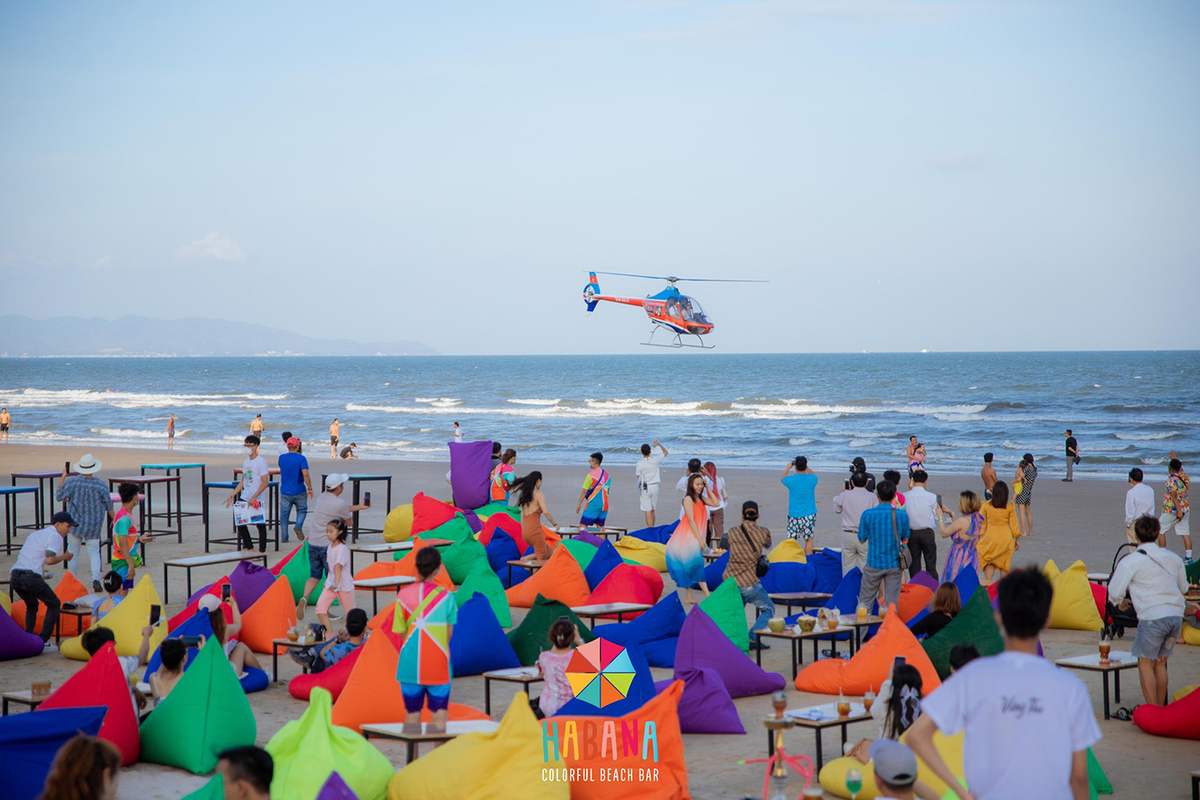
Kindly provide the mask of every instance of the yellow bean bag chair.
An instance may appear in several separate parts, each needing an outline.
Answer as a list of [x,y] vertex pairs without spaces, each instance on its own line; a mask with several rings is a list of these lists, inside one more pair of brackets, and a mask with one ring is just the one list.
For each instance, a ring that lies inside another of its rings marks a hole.
[[[103,627],[112,630],[115,636],[117,653],[122,656],[137,656],[141,645],[142,631],[149,623],[150,605],[164,605],[149,576],[144,574],[122,602],[88,628]],[[81,635],[62,641],[60,648],[62,655],[71,659],[85,661],[91,658],[81,644]],[[156,626],[150,638],[149,652],[153,653],[167,636],[168,632],[166,623]]]
[[[0,605],[9,616],[11,616],[11,602],[7,592],[0,592]],[[23,624],[22,620],[21,624]]]
[[768,562],[773,563],[807,563],[807,558],[802,544],[795,539],[785,538],[768,553]]
[[383,533],[383,539],[388,542],[394,542],[408,540],[412,535],[413,513],[412,503],[400,505],[390,511],[386,518]]
[[1065,570],[1060,570],[1053,560],[1048,560],[1042,570],[1052,583],[1054,592],[1047,628],[1092,631],[1099,632],[1103,627],[1103,622],[1097,610],[1096,605],[1087,577],[1087,568],[1083,561],[1076,561]]
[[480,798],[535,800],[568,800],[571,794],[570,785],[566,780],[544,780],[543,775],[550,771],[559,772],[566,767],[555,753],[550,761],[543,760],[542,727],[532,714],[527,696],[518,691],[495,732],[464,734],[429,752],[393,774],[387,788],[388,800]]
[[1200,627],[1190,624],[1185,620],[1182,629],[1182,638],[1185,644],[1200,646]]
[[[819,780],[822,788],[828,793],[840,798],[851,798],[846,786],[846,773],[856,767],[863,776],[863,787],[857,796],[859,800],[875,800],[879,791],[874,781],[872,763],[864,765],[851,755],[828,761],[820,771]],[[937,730],[934,735],[934,746],[953,774],[964,782],[963,743],[965,738],[962,731],[950,737]],[[918,757],[918,780],[926,784],[938,795],[946,795],[950,788]],[[901,741],[905,741],[907,736],[901,736]]]
[[564,545],[556,548],[547,562],[527,579],[509,588],[505,593],[510,608],[531,608],[539,594],[548,599],[558,601],[569,607],[586,604],[591,592],[585,576],[577,561]]
[[665,545],[660,543],[645,541],[633,536],[624,536],[615,543],[615,547],[622,558],[640,564],[650,567],[661,573],[666,572]]
[[1181,699],[1199,688],[1200,688],[1200,684],[1194,684],[1192,685],[1184,686],[1173,694],[1172,700],[1177,701]]

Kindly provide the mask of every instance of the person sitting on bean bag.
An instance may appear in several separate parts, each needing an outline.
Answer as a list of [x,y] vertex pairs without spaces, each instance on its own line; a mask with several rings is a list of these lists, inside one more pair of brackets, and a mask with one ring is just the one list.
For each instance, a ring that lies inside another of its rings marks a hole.
[[292,659],[307,667],[310,673],[319,673],[333,666],[363,644],[369,635],[367,614],[364,609],[354,608],[347,613],[345,629],[329,642],[322,645],[300,649],[291,653]]

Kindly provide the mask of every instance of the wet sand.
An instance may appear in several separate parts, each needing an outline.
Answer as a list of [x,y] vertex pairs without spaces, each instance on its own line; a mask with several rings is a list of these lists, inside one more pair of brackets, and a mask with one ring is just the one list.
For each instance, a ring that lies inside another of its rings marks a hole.
[[[1043,469],[1034,493],[1034,536],[1023,540],[1015,564],[1041,563],[1052,557],[1062,566],[1082,558],[1090,570],[1107,572],[1122,536],[1125,483],[1114,480],[1081,480],[1068,484]],[[1100,720],[1103,739],[1095,749],[1120,797],[1132,796],[1135,791],[1153,797],[1187,797],[1188,771],[1195,768],[1195,742],[1145,736],[1130,723]],[[761,791],[762,767],[737,765],[738,760],[766,756],[760,718],[771,710],[768,696],[735,700],[748,734],[743,736],[685,735],[692,794],[698,798],[740,798]],[[372,460],[330,461],[327,447],[308,452],[315,483],[323,472],[385,473],[393,475],[393,505],[408,501],[417,490],[448,498],[447,463]],[[785,465],[776,470],[724,470],[729,496],[728,524],[735,524],[742,500],[755,499],[761,504],[763,522],[778,540],[783,535],[786,496],[778,481]],[[243,459],[236,451],[227,456],[193,455],[180,450],[94,448],[91,452],[105,464],[101,477],[136,474],[141,463],[201,461],[208,465],[208,480],[227,480]],[[176,798],[199,787],[206,779],[156,765],[138,764],[121,772],[120,798]],[[541,468],[552,513],[561,522],[573,521],[574,505],[586,464],[570,467],[518,463],[518,473]],[[79,458],[81,448],[0,445],[0,475],[6,484],[10,472],[61,469],[65,461]],[[27,688],[33,679],[50,679],[57,686],[80,666],[56,654],[6,663],[0,668],[0,690]],[[259,744],[265,743],[285,723],[298,717],[306,707],[279,685],[248,697],[257,717]],[[183,545],[168,537],[158,538],[149,548],[149,573],[161,590],[161,562],[167,558],[203,553],[203,527],[198,516],[185,520]],[[633,528],[642,527],[632,466],[614,466],[610,523]],[[841,527],[831,505],[844,476],[822,473],[818,493],[817,545],[837,546]],[[1053,630],[1042,637],[1048,658],[1094,652],[1096,637],[1091,633]],[[1171,687],[1200,682],[1200,648],[1179,645],[1171,661]],[[953,507],[958,491],[981,488],[977,475],[935,476],[928,485]],[[687,454],[677,453],[664,465],[663,512],[674,509],[674,481],[682,475]],[[482,708],[482,679],[466,677],[455,680],[453,699]],[[199,473],[183,473],[184,510],[200,510]],[[763,654],[764,667],[790,675],[787,648],[777,646]],[[815,756],[812,734],[794,730],[787,738],[789,752]],[[381,528],[384,511],[382,484],[370,487],[377,509],[363,513],[363,524]],[[1141,702],[1135,671],[1125,671],[1122,680],[1122,706]],[[228,573],[229,564],[193,572],[195,588]],[[167,614],[180,610],[183,599],[182,574],[175,572]],[[1102,708],[1099,674],[1077,672],[1090,688],[1098,716]],[[788,690],[790,707],[826,702],[828,698]],[[492,698],[497,718],[506,706],[511,691],[501,685]],[[376,742],[397,767],[403,764],[403,747]],[[286,657],[279,661],[283,681],[299,673],[299,667]],[[837,734],[829,731],[824,736],[826,757],[837,750]],[[872,733],[870,723],[851,726],[851,740]],[[227,514],[223,510],[217,514],[219,535],[228,535]],[[7,573],[16,553],[0,556],[0,571]],[[22,500],[22,522],[32,520],[27,501]],[[1128,650],[1132,636],[1127,636],[1115,649]],[[656,680],[670,676],[668,670],[654,670]],[[1179,553],[1183,552],[1176,536],[1168,543]],[[362,593],[358,602],[370,605],[369,593]],[[939,543],[939,558],[944,562],[946,546]]]

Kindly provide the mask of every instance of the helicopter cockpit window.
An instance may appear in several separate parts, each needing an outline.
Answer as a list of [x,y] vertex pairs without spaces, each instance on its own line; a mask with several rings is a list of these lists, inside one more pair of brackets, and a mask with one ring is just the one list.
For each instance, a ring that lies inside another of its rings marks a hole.
[[706,323],[707,319],[703,309],[698,301],[690,297],[684,297],[682,300],[682,316],[685,321]]

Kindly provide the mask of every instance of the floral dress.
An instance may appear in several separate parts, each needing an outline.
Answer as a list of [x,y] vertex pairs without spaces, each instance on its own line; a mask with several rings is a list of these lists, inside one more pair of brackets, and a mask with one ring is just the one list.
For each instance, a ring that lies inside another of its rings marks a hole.
[[966,531],[954,533],[951,538],[952,543],[947,559],[943,581],[948,582],[954,582],[959,573],[967,569],[978,571],[978,560],[977,543],[983,528],[983,514],[976,512],[970,515],[970,524]]

